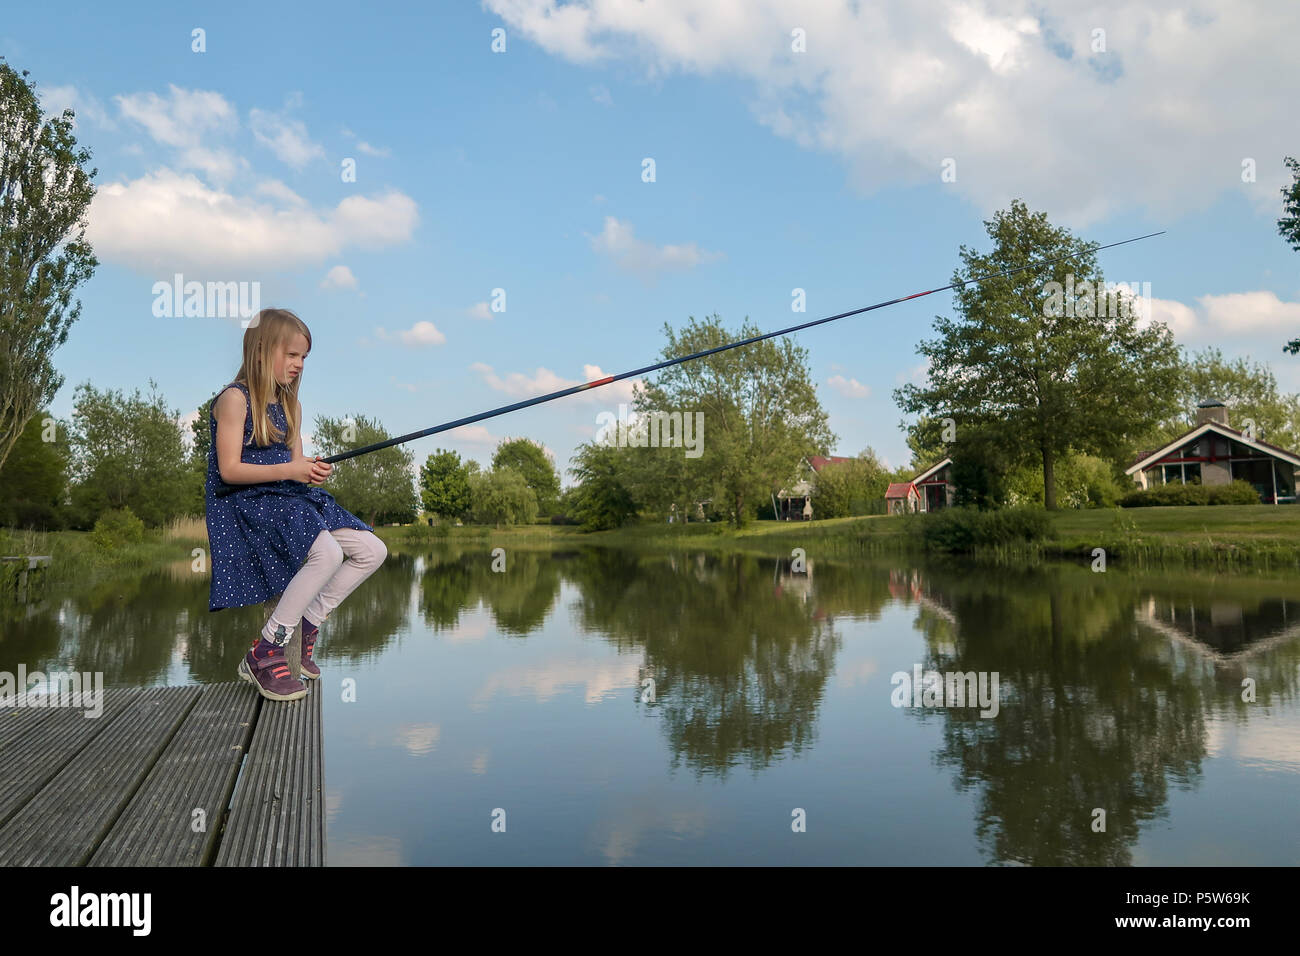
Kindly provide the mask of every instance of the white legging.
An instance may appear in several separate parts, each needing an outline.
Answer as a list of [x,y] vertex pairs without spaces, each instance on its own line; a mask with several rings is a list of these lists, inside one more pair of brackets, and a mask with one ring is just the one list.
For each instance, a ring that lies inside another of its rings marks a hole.
[[377,569],[387,556],[386,546],[373,532],[342,528],[329,531],[322,530],[314,542],[301,568],[291,580],[262,632],[267,639],[274,642],[277,627],[283,627],[286,637],[303,617],[317,626],[354,590]]

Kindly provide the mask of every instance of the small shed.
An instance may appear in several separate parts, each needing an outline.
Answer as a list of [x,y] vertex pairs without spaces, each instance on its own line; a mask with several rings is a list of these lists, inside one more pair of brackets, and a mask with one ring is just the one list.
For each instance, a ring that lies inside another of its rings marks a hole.
[[886,495],[886,509],[888,514],[898,514],[906,512],[914,512],[918,510],[920,498],[917,488],[912,482],[889,483]]

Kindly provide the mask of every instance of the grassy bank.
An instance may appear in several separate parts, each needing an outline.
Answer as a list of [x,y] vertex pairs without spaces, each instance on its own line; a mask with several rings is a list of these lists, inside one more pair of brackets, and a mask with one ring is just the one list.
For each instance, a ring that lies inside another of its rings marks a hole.
[[1095,547],[1105,548],[1108,556],[1138,563],[1183,563],[1225,566],[1300,567],[1300,508],[1292,505],[1225,505],[1067,511],[1053,516],[1058,538],[1043,549],[1048,556],[1089,557]]
[[[1012,563],[1057,558],[1092,561],[1094,549],[1104,548],[1108,562],[1145,567],[1193,566],[1291,571],[1300,568],[1300,506],[1243,505],[1061,511],[1051,516],[1056,538],[1041,542],[977,549],[975,557]],[[921,524],[929,516],[874,516],[805,522],[758,521],[739,531],[722,524],[646,524],[588,535],[571,526],[533,525],[499,529],[479,526],[431,528],[424,524],[376,529],[391,550],[411,550],[441,543],[490,547],[567,548],[591,545],[644,550],[679,550],[787,554],[797,547],[822,556],[847,557],[863,554],[915,554],[922,550]],[[0,529],[0,554],[51,555],[54,561],[45,573],[46,587],[84,586],[129,571],[191,562],[193,549],[209,547],[203,518],[187,518],[145,533],[142,541],[102,550],[89,532],[35,532]]]
[[[87,586],[132,570],[145,570],[193,559],[192,548],[208,548],[206,525],[203,518],[181,518],[165,528],[146,530],[142,541],[104,550],[97,547],[90,532],[78,531],[38,532],[0,528],[0,555],[50,555],[53,561],[44,572],[44,585],[50,592],[73,585]],[[7,577],[12,568],[0,572],[4,580],[2,590],[7,597],[12,586]]]
[[[1107,561],[1144,566],[1176,566],[1300,568],[1300,506],[1243,505],[1166,507],[1061,511],[1050,516],[1055,538],[1040,542],[977,548],[976,557],[1015,561],[1055,558],[1092,560],[1095,548],[1105,549]],[[679,549],[771,553],[800,547],[826,555],[913,553],[923,551],[920,529],[929,516],[868,516],[801,523],[758,521],[738,531],[725,524],[646,524],[587,535],[571,527],[532,526],[500,529],[407,527],[378,529],[386,541],[396,545],[478,541],[506,546],[561,546],[585,544],[646,550]]]

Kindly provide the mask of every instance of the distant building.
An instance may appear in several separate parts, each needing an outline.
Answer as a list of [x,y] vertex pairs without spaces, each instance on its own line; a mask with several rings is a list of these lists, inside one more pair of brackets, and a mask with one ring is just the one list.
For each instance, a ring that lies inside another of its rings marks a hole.
[[898,514],[910,512],[916,512],[919,508],[920,496],[913,482],[889,483],[886,495],[886,514]]
[[1228,484],[1237,479],[1251,483],[1264,503],[1295,502],[1295,467],[1300,464],[1300,456],[1229,427],[1226,405],[1215,399],[1198,404],[1196,426],[1163,446],[1143,454],[1124,472],[1131,476],[1139,488],[1146,489],[1169,483],[1199,483],[1207,486]]
[[953,505],[955,498],[955,486],[952,481],[951,473],[952,459],[946,458],[913,478],[911,482],[916,488],[919,496],[919,510],[923,512],[937,511]]

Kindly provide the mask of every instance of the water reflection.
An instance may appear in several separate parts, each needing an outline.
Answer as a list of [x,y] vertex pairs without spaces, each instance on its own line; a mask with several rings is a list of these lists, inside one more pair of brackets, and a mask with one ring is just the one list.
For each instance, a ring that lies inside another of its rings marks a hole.
[[[391,553],[383,568],[330,617],[322,662],[334,670],[367,671],[369,701],[391,700],[391,709],[362,735],[369,755],[388,746],[413,767],[449,751],[467,780],[490,781],[522,759],[504,748],[512,737],[466,737],[466,720],[519,720],[519,700],[555,708],[577,687],[587,713],[558,728],[553,759],[580,761],[590,741],[606,732],[631,741],[635,732],[610,722],[608,704],[629,708],[660,742],[657,767],[732,786],[740,766],[756,781],[785,761],[808,768],[831,725],[857,747],[806,787],[828,800],[850,782],[861,789],[860,840],[877,840],[871,815],[900,794],[922,793],[938,773],[967,803],[977,852],[987,862],[1041,865],[1126,865],[1176,798],[1201,786],[1209,759],[1229,755],[1253,771],[1294,776],[1300,769],[1295,707],[1300,676],[1300,581],[1196,574],[1094,574],[1087,567],[1053,566],[1009,571],[961,564],[811,559],[804,570],[778,557],[630,553],[592,549],[552,552],[509,548],[504,572],[494,571],[490,546]],[[226,681],[263,620],[261,607],[207,613],[208,581],[179,560],[176,566],[46,601],[0,622],[0,668],[102,670],[107,686]],[[891,672],[998,673],[1001,700],[995,718],[980,718],[978,708],[889,707]],[[704,841],[706,811],[682,803],[595,825],[590,836],[606,859],[634,860],[655,833]],[[442,643],[463,669],[464,701],[431,713],[420,704],[434,694],[409,672],[408,640],[423,648]],[[351,835],[359,859],[402,857],[391,837]],[[378,762],[370,772],[378,789],[399,789],[406,771]],[[365,802],[350,790],[333,794],[335,815]],[[347,762],[333,762],[331,780],[350,780]],[[1095,810],[1105,810],[1105,832],[1094,830]],[[545,720],[534,708],[523,719]]]

